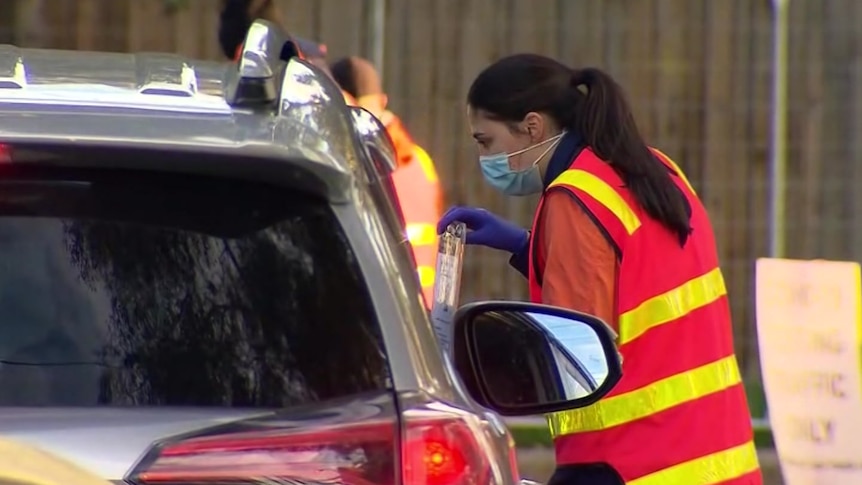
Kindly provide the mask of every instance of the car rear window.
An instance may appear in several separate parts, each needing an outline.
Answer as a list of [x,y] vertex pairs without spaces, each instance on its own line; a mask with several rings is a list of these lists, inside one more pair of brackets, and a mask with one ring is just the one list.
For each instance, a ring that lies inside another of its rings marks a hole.
[[10,170],[0,172],[0,406],[166,405],[280,407],[386,389],[389,378],[384,346],[366,285],[351,247],[327,202],[267,185],[224,179],[139,172]]

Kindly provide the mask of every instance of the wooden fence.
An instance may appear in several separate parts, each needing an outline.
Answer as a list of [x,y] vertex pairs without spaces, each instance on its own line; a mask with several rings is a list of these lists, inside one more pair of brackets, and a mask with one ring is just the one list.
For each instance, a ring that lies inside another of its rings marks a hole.
[[[772,24],[768,0],[388,0],[384,77],[393,107],[437,162],[449,203],[479,205],[527,224],[536,200],[507,200],[483,185],[466,127],[464,101],[470,81],[484,65],[508,53],[531,51],[554,56],[573,65],[594,65],[608,70],[627,88],[643,131],[652,143],[678,160],[711,211],[735,315],[738,345],[745,374],[757,375],[753,319],[753,260],[766,254]],[[791,0],[790,151],[787,236],[789,256],[862,260],[862,193],[855,188],[862,185],[862,28],[862,3],[855,0]],[[215,38],[218,4],[217,0],[190,0],[176,13],[166,13],[163,0],[2,0],[0,7],[0,35],[24,46],[121,51],[170,51],[215,60],[221,56]],[[370,52],[368,0],[280,0],[290,32],[327,42],[332,57]],[[524,298],[525,282],[506,266],[506,256],[489,250],[471,250],[463,298]]]

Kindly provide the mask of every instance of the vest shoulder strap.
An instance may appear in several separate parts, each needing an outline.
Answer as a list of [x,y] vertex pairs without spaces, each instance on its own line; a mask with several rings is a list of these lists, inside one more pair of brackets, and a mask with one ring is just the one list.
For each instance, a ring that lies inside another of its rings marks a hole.
[[438,183],[438,175],[434,164],[427,152],[423,148],[418,145],[414,144],[414,157],[416,162],[418,162],[427,180],[431,183]]
[[567,189],[576,197],[583,207],[611,238],[619,251],[622,252],[629,237],[641,227],[641,219],[615,186],[622,187],[622,183],[607,163],[601,160],[589,149],[584,149],[571,166],[551,183],[548,188],[562,187]]

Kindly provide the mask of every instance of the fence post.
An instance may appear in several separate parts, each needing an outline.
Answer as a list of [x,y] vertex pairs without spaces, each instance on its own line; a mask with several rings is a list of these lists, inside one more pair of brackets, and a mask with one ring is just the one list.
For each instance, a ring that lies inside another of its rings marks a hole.
[[[769,256],[775,258],[785,257],[786,251],[785,239],[786,235],[785,227],[787,146],[787,89],[788,76],[789,10],[790,0],[771,0],[773,23],[773,53],[771,142],[769,191],[770,195],[769,206]],[[765,398],[765,390],[763,390],[765,407],[763,419],[768,423],[769,416],[768,403]]]
[[770,169],[769,232],[769,256],[776,258],[784,257],[786,249],[785,240],[786,173],[787,157],[787,93],[788,63],[788,34],[789,0],[771,0],[773,19],[773,60],[772,87],[772,108]]
[[386,0],[371,0],[370,5],[369,40],[370,38],[370,59],[375,66],[378,72],[384,73],[385,47],[386,13]]

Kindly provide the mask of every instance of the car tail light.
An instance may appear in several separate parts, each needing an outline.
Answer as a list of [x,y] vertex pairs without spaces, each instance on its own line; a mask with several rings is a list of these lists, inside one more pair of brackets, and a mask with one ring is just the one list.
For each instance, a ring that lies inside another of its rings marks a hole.
[[[492,473],[486,452],[479,445],[469,424],[457,417],[408,418],[403,439],[396,439],[395,422],[360,423],[323,429],[297,431],[288,429],[242,432],[192,438],[163,446],[153,459],[145,460],[128,480],[138,485],[245,485],[306,482],[363,485],[487,485]],[[401,480],[396,479],[397,468],[401,469]],[[400,440],[402,444],[399,454],[396,445]],[[395,461],[400,454],[400,467]]]
[[487,485],[492,475],[491,465],[488,459],[488,452],[480,444],[481,438],[467,420],[444,415],[433,417],[419,415],[411,416],[408,410],[406,418],[406,431],[402,448],[402,476],[404,485]]
[[297,431],[289,429],[258,430],[197,437],[166,445],[158,453],[154,460],[142,463],[142,469],[130,478],[133,483],[149,485],[237,484],[248,485],[290,481],[368,484],[391,484],[395,475],[394,456],[397,427],[393,421],[346,425],[330,428]]
[[0,163],[8,163],[12,161],[12,156],[11,149],[10,145],[0,144]]

